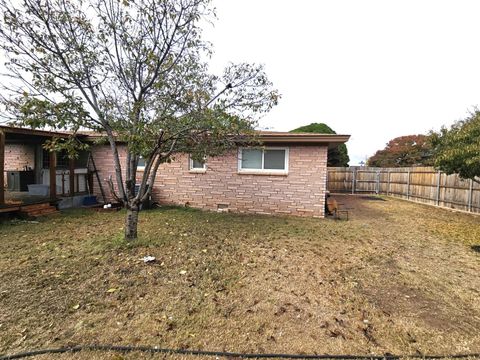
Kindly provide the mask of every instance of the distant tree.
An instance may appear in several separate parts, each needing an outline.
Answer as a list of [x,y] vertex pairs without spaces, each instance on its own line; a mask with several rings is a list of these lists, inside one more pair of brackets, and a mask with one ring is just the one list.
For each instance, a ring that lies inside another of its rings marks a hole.
[[457,173],[464,179],[471,179],[480,184],[479,176],[480,178],[480,110],[476,109],[465,119],[457,122],[448,129],[444,127],[438,132],[431,132],[430,139],[433,149],[434,166],[448,174]]
[[[344,167],[348,166],[349,159],[348,150],[345,144],[340,144],[339,146],[333,149],[329,149],[328,154],[328,161],[327,165],[333,167]],[[337,133],[327,125],[323,123],[312,123],[305,126],[300,127],[290,131],[292,133],[310,133],[333,134]]]
[[375,167],[396,167],[419,166],[429,166],[433,165],[431,145],[429,141],[429,137],[425,135],[409,135],[395,138],[389,141],[383,150],[379,150],[367,160],[367,165]]

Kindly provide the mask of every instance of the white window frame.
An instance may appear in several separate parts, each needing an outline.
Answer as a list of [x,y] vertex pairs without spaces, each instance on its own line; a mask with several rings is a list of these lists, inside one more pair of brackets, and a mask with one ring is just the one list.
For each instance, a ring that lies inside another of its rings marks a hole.
[[188,164],[189,172],[194,173],[205,173],[207,170],[206,156],[204,159],[203,168],[194,168],[193,165],[193,159],[189,154],[188,160]]
[[[289,167],[289,147],[262,147],[258,148],[252,147],[238,147],[238,174],[247,174],[270,175],[288,175]],[[266,150],[285,150],[285,169],[264,169],[264,158]],[[262,169],[246,169],[242,168],[242,155],[244,149],[257,149],[262,151]]]

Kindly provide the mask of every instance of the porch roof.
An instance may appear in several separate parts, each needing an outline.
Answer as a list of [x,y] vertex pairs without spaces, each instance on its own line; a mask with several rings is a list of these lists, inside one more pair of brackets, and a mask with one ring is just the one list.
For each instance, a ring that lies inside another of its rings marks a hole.
[[12,126],[0,125],[0,131],[2,131],[6,134],[15,134],[28,135],[46,137],[68,137],[69,134],[64,132],[51,131],[47,130],[29,129],[31,128],[16,127]]

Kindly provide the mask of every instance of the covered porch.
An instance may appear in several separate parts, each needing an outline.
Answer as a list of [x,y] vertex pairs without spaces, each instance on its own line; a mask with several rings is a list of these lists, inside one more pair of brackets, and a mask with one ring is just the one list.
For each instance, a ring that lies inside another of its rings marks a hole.
[[66,137],[64,133],[0,126],[0,169],[3,176],[0,176],[0,213],[16,211],[21,211],[28,208],[39,209],[72,207],[81,200],[82,195],[88,195],[92,186],[93,178],[91,173],[88,169],[88,153],[81,153],[78,159],[69,159],[65,153],[50,152],[43,147],[45,142],[53,138]]

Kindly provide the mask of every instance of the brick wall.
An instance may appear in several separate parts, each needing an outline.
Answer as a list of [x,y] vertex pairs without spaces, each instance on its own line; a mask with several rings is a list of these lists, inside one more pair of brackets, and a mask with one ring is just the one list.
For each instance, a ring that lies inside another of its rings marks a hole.
[[31,167],[33,169],[35,166],[35,149],[34,145],[16,144],[5,144],[5,163],[4,167],[6,171],[11,170],[24,170],[25,166]]
[[[289,170],[288,175],[255,175],[239,174],[237,170],[238,163],[236,150],[224,156],[208,159],[208,170],[204,173],[193,173],[189,171],[188,155],[178,155],[173,163],[161,165],[153,190],[153,196],[154,200],[164,204],[173,204],[186,205],[205,209],[216,210],[220,207],[227,207],[229,211],[268,214],[288,214],[300,216],[308,216],[323,217],[326,185],[327,146],[289,146]],[[93,149],[94,158],[102,180],[111,175],[115,178],[113,171],[113,159],[107,146],[98,146]],[[98,184],[95,184],[96,193],[98,194]],[[109,193],[105,181],[104,189]],[[124,163],[124,157],[122,152],[122,167]]]

